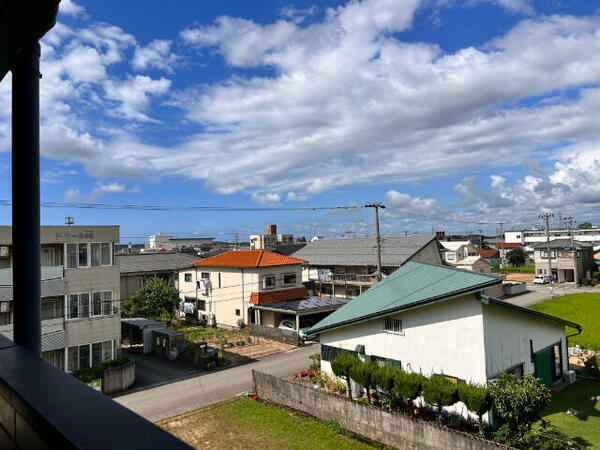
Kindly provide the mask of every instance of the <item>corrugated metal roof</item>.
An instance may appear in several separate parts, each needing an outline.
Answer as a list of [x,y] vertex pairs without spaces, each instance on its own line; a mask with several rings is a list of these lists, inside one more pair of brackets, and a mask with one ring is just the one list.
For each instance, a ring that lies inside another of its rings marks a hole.
[[270,303],[263,305],[255,305],[254,308],[259,309],[274,309],[299,312],[302,312],[314,310],[319,310],[340,307],[352,300],[348,298],[325,298],[312,296],[306,299],[277,302]]
[[120,255],[116,256],[119,267],[120,273],[150,272],[173,271],[185,268],[200,258],[196,255],[192,255],[178,252],[157,252],[155,253],[144,253],[124,255]]
[[41,348],[43,352],[65,348],[65,330],[55,332],[41,335]]
[[121,318],[121,322],[132,326],[139,327],[140,329],[149,327],[150,328],[164,328],[166,323],[151,320],[143,318]]
[[[350,239],[321,239],[310,242],[306,246],[292,254],[291,256],[307,260],[311,266],[331,266],[335,265],[348,266],[377,266],[377,245],[376,238],[352,238]],[[436,238],[432,235],[419,236],[382,237],[382,267],[400,267],[419,251]]]
[[184,335],[186,334],[182,331],[178,331],[173,329],[167,328],[153,328],[152,331],[161,334],[167,335],[178,336]]
[[[66,291],[66,284],[64,278],[56,278],[54,279],[42,280],[41,285],[41,297],[52,297],[65,295]],[[4,285],[0,287],[0,301],[13,301],[13,286],[8,286]]]
[[341,308],[331,314],[313,327],[310,331],[317,331],[344,326],[372,317],[378,317],[394,313],[399,310],[425,305],[430,301],[439,300],[450,298],[458,293],[484,289],[492,285],[501,284],[502,280],[494,275],[473,272],[440,265],[435,265],[410,261],[399,269]]

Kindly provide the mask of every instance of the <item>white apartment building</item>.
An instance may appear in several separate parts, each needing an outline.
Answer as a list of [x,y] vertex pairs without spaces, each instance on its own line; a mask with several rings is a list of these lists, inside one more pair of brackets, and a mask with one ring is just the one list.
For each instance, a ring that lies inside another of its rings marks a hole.
[[[542,229],[532,229],[530,230],[508,231],[504,233],[504,238],[506,243],[518,243],[529,246],[538,243],[547,241],[546,231]],[[597,249],[600,245],[600,227],[594,226],[589,229],[574,229],[573,234],[574,240],[585,243],[591,244]],[[571,233],[569,229],[555,229],[550,231],[550,240],[565,239],[570,239]]]
[[[41,230],[42,258],[42,357],[57,367],[69,371],[99,365],[116,357],[120,351],[121,328],[120,323],[120,275],[114,256],[114,245],[119,242],[119,226],[42,226]],[[0,234],[0,333],[12,340],[13,334],[12,304],[13,300],[12,275],[12,257],[14,250],[12,243],[12,231],[10,226],[1,226]]]
[[210,245],[214,242],[214,237],[198,237],[178,238],[174,238],[172,234],[157,233],[149,236],[148,248],[154,250],[162,249],[165,250],[169,250],[185,248],[192,248]]
[[477,247],[469,241],[439,241],[442,247],[443,247],[441,251],[443,261],[451,265],[456,265],[460,261],[468,257],[478,256]]

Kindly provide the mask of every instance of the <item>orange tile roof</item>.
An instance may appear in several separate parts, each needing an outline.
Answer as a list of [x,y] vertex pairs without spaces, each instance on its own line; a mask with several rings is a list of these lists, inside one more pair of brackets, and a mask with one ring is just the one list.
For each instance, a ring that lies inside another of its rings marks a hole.
[[498,256],[498,250],[490,249],[492,250],[478,250],[478,255],[482,257],[483,258],[493,258],[497,256]]
[[197,261],[191,264],[192,266],[209,267],[265,267],[299,264],[306,264],[308,261],[283,255],[265,250],[233,250],[215,256]]
[[306,288],[302,287],[303,288],[295,288],[283,290],[268,292],[252,292],[251,295],[250,303],[256,305],[260,305],[268,303],[300,299],[306,298],[309,296]]

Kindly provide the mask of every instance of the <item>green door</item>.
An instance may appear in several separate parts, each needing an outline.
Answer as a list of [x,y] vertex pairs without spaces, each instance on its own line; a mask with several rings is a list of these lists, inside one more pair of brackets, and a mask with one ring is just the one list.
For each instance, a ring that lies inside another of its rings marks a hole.
[[539,352],[535,354],[535,373],[536,377],[540,379],[544,385],[545,385],[549,388],[551,388],[553,384],[552,381],[552,354],[551,352],[552,348],[548,348]]

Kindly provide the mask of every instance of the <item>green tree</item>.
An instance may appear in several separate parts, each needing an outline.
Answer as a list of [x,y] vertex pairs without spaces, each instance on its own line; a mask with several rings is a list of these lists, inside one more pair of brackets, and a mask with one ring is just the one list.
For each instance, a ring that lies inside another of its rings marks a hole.
[[154,277],[148,279],[144,287],[129,299],[122,302],[122,316],[129,317],[166,318],[171,318],[173,311],[179,300],[179,291],[162,278]]
[[468,410],[478,415],[479,427],[481,431],[482,415],[489,411],[491,407],[491,397],[487,388],[486,387],[472,384],[460,384],[458,387],[458,392],[459,400],[463,402],[467,406]]
[[331,367],[334,374],[339,377],[343,379],[347,382],[347,389],[349,398],[352,398],[350,379],[351,378],[350,373],[351,370],[354,365],[360,362],[357,358],[352,355],[348,353],[344,352],[339,356],[331,361]]
[[544,407],[548,405],[551,400],[551,391],[533,376],[529,374],[522,379],[517,379],[514,374],[504,373],[489,388],[494,413],[503,425],[499,431],[506,443],[520,448],[522,443],[533,424],[540,419],[540,414]]
[[510,264],[514,266],[519,266],[524,264],[528,257],[527,252],[521,247],[517,247],[507,252],[507,258]]
[[437,406],[438,410],[438,421],[441,421],[443,407],[453,405],[458,400],[457,385],[444,378],[444,376],[435,375],[430,378],[425,380],[423,383],[423,395],[425,402]]
[[577,229],[590,229],[594,226],[588,221],[586,221],[579,224],[578,223]]
[[394,378],[399,370],[388,366],[382,366],[384,367],[379,367],[372,373],[371,380],[374,386],[377,386],[381,391],[385,393],[389,400],[389,406],[392,410],[393,402],[393,396]]
[[372,378],[373,373],[379,368],[375,362],[367,361],[364,362],[360,361],[350,368],[350,377],[360,385],[365,388],[368,402],[371,403],[370,389],[374,386]]
[[410,401],[414,400],[421,395],[423,387],[423,383],[426,379],[423,375],[415,373],[409,373],[399,370],[394,377],[394,391],[399,398]]

